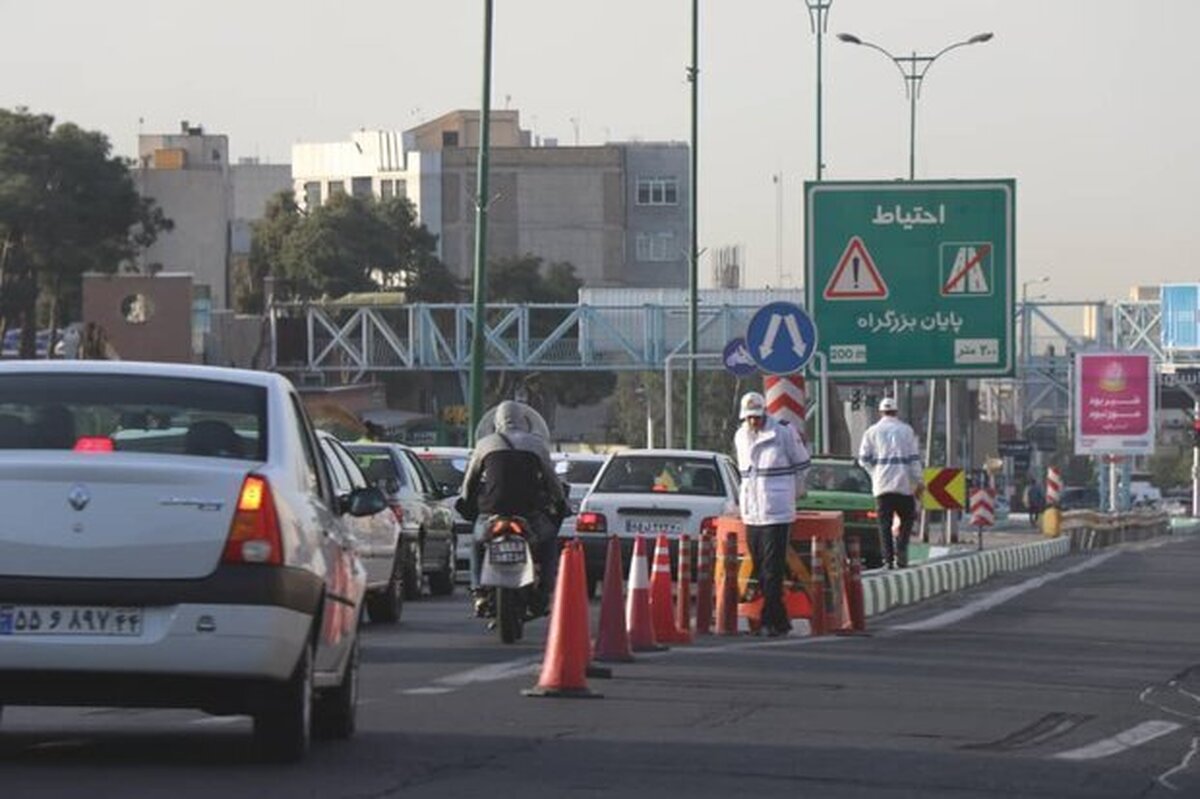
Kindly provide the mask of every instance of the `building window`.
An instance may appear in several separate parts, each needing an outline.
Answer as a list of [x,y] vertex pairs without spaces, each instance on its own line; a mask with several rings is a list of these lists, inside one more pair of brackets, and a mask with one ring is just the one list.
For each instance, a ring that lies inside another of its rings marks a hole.
[[405,180],[401,179],[397,179],[395,182],[396,186],[396,196],[402,198],[407,197],[407,185]]
[[316,181],[304,183],[304,189],[305,207],[310,210],[318,208],[321,204],[321,183]]
[[637,179],[637,205],[678,205],[678,182],[676,177],[647,177]]
[[351,192],[354,197],[362,199],[370,198],[373,194],[372,187],[372,177],[353,177],[351,180]]
[[380,183],[380,193],[381,199],[385,200],[393,198],[395,195],[395,181],[390,179],[383,179]]
[[345,186],[344,181],[329,181],[327,185],[327,197],[331,198],[338,195],[343,195],[345,192]]
[[662,233],[639,233],[636,237],[636,260],[640,262],[666,262],[676,260],[678,256],[674,234],[669,232]]
[[451,148],[459,146],[459,136],[457,131],[442,131],[442,143],[443,147]]

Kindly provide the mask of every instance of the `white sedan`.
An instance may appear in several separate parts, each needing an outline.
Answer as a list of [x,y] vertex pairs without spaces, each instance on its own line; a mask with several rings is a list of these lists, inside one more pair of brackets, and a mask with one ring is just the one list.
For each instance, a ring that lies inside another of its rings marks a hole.
[[0,363],[0,649],[0,707],[6,704],[197,708],[217,715],[251,714],[257,741],[271,758],[297,759],[307,752],[312,732],[327,737],[349,737],[355,728],[358,669],[358,624],[366,577],[343,517],[371,515],[387,508],[381,492],[371,487],[336,496],[299,396],[286,378],[270,373],[193,366],[118,362],[53,361]]
[[664,533],[673,544],[685,533],[695,541],[703,530],[715,532],[717,517],[737,514],[739,477],[732,459],[726,455],[709,451],[659,450],[629,450],[612,455],[602,468],[580,506],[575,525],[577,535],[584,542],[589,590],[603,578],[608,534],[615,534],[621,539],[624,570],[626,574],[635,536],[641,534],[647,538],[652,550],[655,537]]

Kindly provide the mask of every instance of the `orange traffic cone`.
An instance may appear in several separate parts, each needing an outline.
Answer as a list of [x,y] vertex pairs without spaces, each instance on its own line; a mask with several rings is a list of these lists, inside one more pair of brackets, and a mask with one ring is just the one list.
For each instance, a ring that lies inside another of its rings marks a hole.
[[675,627],[679,642],[684,643],[692,643],[691,622],[691,543],[689,535],[682,535],[680,539],[677,564],[678,584],[675,613]]
[[719,556],[722,562],[723,576],[718,590],[716,608],[716,636],[734,636],[738,634],[738,600],[737,575],[739,566],[737,550],[737,537],[735,533],[728,533],[722,542]]
[[561,555],[550,628],[538,686],[521,692],[527,697],[595,698],[602,696],[587,687],[586,678],[590,653],[588,610],[585,583],[581,581],[585,571],[580,567],[583,559],[581,545],[575,540],[564,545]]
[[626,621],[632,652],[657,651],[665,649],[656,639],[651,616],[649,566],[645,539],[640,535],[636,535],[633,554],[631,561],[626,611]]
[[597,637],[595,643],[594,660],[604,662],[627,662],[634,661],[622,606],[624,586],[620,570],[621,566],[621,547],[617,535],[611,535],[609,539],[602,593],[602,600]]
[[840,630],[838,634],[847,634],[862,633],[866,631],[863,589],[861,574],[862,569],[861,558],[861,543],[856,537],[848,540],[849,560],[849,568],[847,578],[845,582],[845,602],[847,610],[848,623]]
[[821,555],[821,540],[813,537],[811,545],[811,577],[809,598],[811,607],[810,624],[810,636],[822,636],[826,634],[826,601],[824,564]]
[[657,539],[651,577],[650,598],[651,615],[656,642],[685,643],[675,626],[673,609],[669,543],[666,535],[660,534]]
[[698,544],[698,553],[696,615],[696,635],[708,635],[712,633],[713,611],[713,547],[714,539],[711,533],[707,532],[701,534]]

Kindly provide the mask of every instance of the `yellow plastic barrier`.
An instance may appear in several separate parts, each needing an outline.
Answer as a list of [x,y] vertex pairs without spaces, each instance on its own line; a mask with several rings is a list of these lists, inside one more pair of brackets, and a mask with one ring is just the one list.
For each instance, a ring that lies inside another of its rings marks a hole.
[[1058,508],[1053,506],[1045,509],[1041,516],[1041,523],[1042,533],[1047,537],[1055,538],[1059,536],[1061,532],[1062,514]]

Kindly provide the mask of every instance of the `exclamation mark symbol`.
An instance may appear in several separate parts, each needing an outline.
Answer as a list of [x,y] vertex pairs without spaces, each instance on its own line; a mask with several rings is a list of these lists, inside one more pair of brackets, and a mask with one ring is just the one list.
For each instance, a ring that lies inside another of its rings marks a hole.
[[856,256],[852,258],[852,265],[853,283],[855,289],[859,288],[859,283],[860,261],[859,257]]

